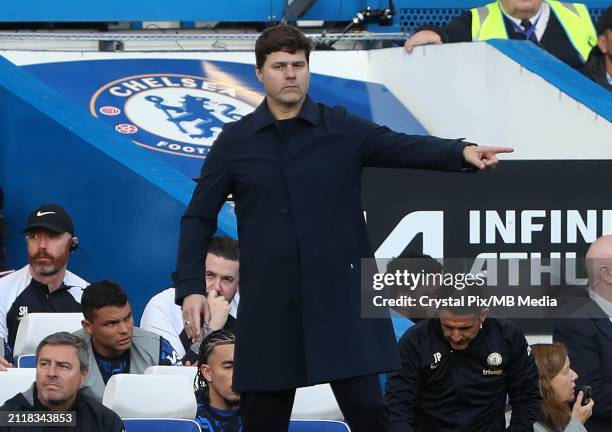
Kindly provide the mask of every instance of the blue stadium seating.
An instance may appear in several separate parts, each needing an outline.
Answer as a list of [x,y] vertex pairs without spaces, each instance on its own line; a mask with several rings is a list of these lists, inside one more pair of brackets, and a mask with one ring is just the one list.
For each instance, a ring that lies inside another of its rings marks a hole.
[[170,432],[168,431],[177,432],[201,432],[201,429],[197,422],[193,420],[181,419],[156,419],[152,418],[150,419],[123,419],[126,431],[127,432]]
[[350,429],[348,425],[340,421],[324,420],[291,420],[289,430],[289,432],[350,432]]
[[16,364],[18,368],[35,368],[36,366],[36,356],[33,354],[29,354],[27,355],[23,355],[16,358]]

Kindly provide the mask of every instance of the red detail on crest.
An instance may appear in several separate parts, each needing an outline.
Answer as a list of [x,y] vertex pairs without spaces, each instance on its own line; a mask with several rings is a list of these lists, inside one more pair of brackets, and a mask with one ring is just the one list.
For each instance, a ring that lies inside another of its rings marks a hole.
[[124,134],[133,134],[137,132],[138,131],[138,127],[132,124],[119,124],[115,126],[116,131],[117,131]]
[[104,106],[99,109],[100,113],[101,113],[108,116],[116,116],[120,114],[121,112],[122,111],[118,108],[113,106]]

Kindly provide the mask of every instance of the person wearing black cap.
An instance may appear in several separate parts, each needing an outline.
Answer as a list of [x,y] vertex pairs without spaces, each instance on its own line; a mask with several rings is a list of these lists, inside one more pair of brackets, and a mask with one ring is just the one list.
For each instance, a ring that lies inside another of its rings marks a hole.
[[[28,254],[28,265],[19,270],[0,279],[0,338],[4,339],[10,347],[14,346],[19,321],[27,314],[33,312],[81,312],[80,302],[83,289],[88,285],[86,281],[66,270],[69,256],[78,246],[78,239],[75,235],[74,225],[66,210],[55,204],[48,204],[37,208],[30,214],[27,225],[24,229]],[[0,360],[0,370],[9,366],[8,360]]]
[[598,22],[596,28],[598,36],[597,46],[593,48],[583,69],[583,73],[588,77],[610,91],[612,90],[612,6],[609,6],[603,13]]

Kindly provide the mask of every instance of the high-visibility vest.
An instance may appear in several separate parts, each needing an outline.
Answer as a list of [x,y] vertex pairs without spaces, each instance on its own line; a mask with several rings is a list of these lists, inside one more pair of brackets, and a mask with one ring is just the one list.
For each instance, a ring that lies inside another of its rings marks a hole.
[[[566,3],[554,0],[545,0],[550,6],[551,10],[556,16],[574,48],[580,56],[582,61],[585,62],[593,46],[597,45],[597,39],[594,27],[590,18],[587,8],[584,4],[576,3]],[[478,41],[493,39],[509,39],[504,22],[503,15],[498,2],[494,2],[479,8],[475,8],[471,9],[472,19],[472,41]]]

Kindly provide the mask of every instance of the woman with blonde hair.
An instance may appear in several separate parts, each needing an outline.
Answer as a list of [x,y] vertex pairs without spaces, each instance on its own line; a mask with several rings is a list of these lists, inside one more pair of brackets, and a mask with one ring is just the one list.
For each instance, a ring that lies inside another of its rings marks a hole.
[[[542,397],[539,419],[534,425],[534,432],[582,432],[587,431],[583,424],[591,417],[594,401],[590,400],[588,404],[582,406],[583,395],[581,390],[575,398],[575,383],[578,376],[570,367],[570,362],[564,345],[557,343],[552,344],[536,344],[531,347],[539,373],[539,381]],[[573,402],[573,406],[569,405]]]

